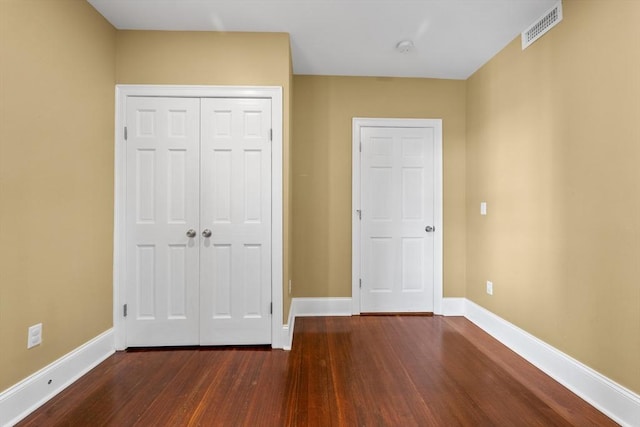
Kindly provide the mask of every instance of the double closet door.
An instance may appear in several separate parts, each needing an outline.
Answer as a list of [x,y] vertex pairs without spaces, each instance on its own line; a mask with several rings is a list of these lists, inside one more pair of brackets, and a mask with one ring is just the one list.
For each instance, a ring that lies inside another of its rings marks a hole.
[[126,105],[126,308],[126,343],[127,347],[144,346],[271,344],[271,99],[128,97]]

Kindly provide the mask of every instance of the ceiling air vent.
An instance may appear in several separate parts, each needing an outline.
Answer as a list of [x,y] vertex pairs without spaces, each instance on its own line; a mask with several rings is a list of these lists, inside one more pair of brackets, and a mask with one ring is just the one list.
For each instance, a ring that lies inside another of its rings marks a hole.
[[521,38],[522,44],[522,51],[538,39],[562,20],[562,3],[559,2],[548,11],[539,19],[530,26],[524,31],[523,30]]

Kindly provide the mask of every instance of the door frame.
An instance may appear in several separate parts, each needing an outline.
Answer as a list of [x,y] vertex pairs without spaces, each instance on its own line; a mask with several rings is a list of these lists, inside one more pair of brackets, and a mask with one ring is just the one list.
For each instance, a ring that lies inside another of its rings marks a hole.
[[126,282],[125,278],[126,266],[125,234],[126,202],[126,149],[124,135],[124,125],[126,121],[126,107],[127,97],[134,96],[157,97],[238,98],[267,98],[272,100],[272,146],[271,165],[272,169],[271,186],[271,206],[272,212],[271,235],[271,294],[273,307],[272,311],[271,342],[272,348],[284,348],[284,342],[282,338],[283,298],[283,122],[283,104],[282,87],[272,86],[201,86],[179,85],[116,85],[114,198],[114,243],[113,266],[113,315],[115,350],[122,350],[126,349],[126,327],[123,314],[123,306],[126,302]]
[[385,118],[356,118],[352,118],[352,314],[359,315],[361,311],[360,307],[361,247],[361,225],[359,212],[361,208],[361,159],[360,142],[361,128],[366,127],[378,127],[433,128],[435,132],[434,137],[435,149],[434,188],[434,225],[435,229],[434,238],[434,284],[433,288],[434,314],[442,314],[443,281],[443,176],[442,129],[442,119],[407,119]]

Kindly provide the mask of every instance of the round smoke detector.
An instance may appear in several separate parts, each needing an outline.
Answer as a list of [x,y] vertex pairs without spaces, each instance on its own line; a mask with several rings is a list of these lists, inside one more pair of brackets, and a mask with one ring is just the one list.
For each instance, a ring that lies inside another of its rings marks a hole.
[[399,42],[398,42],[395,49],[401,53],[407,53],[413,50],[414,49],[414,45],[412,41],[410,40],[403,40]]

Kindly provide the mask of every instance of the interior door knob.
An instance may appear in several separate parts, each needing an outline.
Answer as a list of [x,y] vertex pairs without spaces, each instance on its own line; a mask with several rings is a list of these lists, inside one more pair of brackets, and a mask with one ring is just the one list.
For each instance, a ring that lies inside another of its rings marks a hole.
[[186,236],[190,238],[194,238],[196,235],[197,234],[195,230],[194,229],[190,229],[186,232]]
[[436,231],[435,230],[435,227],[431,226],[427,226],[426,225],[425,230],[427,233],[432,232]]
[[208,238],[212,236],[212,231],[209,229],[205,229],[204,231],[203,229],[202,235],[203,237]]

